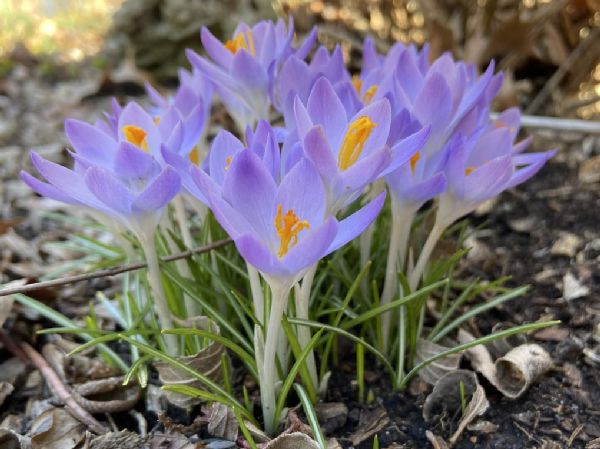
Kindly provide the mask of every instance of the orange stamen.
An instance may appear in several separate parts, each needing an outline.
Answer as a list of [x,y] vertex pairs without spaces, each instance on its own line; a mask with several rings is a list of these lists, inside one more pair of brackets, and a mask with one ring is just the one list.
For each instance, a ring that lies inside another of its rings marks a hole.
[[188,157],[192,164],[198,166],[199,166],[200,162],[200,152],[198,148],[198,146],[194,146],[190,153]]
[[224,45],[230,52],[234,54],[241,49],[243,49],[247,51],[254,56],[256,54],[253,36],[251,31],[246,31],[245,33],[241,32],[235,35],[233,39],[226,41]]
[[352,78],[352,83],[357,93],[360,95],[362,88],[362,81],[359,77],[358,75],[353,75]]
[[420,152],[418,150],[410,159],[410,168],[413,175],[414,175],[417,162],[420,160],[421,156]]
[[361,116],[349,125],[348,129],[341,146],[338,157],[338,165],[340,169],[345,170],[352,166],[359,158],[366,142],[372,132],[373,128],[377,126],[368,116]]
[[133,125],[127,125],[122,128],[124,134],[127,141],[138,147],[147,153],[149,149],[146,137],[147,137],[147,133],[141,128],[137,126]]
[[302,231],[310,228],[310,224],[307,221],[299,219],[292,209],[283,214],[283,207],[280,203],[277,209],[277,213],[275,219],[275,226],[280,242],[278,253],[277,252],[278,257],[282,257],[286,255],[291,247],[295,246],[298,242],[298,234]]
[[362,102],[365,104],[369,104],[372,100],[377,91],[378,87],[377,85],[371,85],[373,86],[369,87],[365,93],[362,98]]
[[233,156],[228,156],[226,159],[225,171],[229,170],[230,167],[233,159]]
[[475,170],[475,167],[467,167],[465,170],[465,175],[468,176]]

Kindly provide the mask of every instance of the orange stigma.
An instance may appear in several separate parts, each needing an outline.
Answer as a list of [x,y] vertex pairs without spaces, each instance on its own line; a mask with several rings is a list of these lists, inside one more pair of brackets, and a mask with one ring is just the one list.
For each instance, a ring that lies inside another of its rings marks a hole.
[[372,100],[377,91],[378,87],[377,85],[372,85],[367,89],[365,93],[362,97],[362,102],[365,104],[369,104]]
[[410,168],[413,175],[414,175],[417,162],[420,160],[421,156],[420,152],[418,150],[410,159]]
[[465,169],[465,175],[468,176],[475,170],[475,167],[470,166]]
[[194,146],[191,151],[188,157],[190,161],[193,165],[199,166],[200,160],[200,152],[198,148],[198,146]]
[[224,45],[230,52],[234,54],[241,49],[243,49],[247,51],[255,57],[256,52],[252,33],[250,30],[245,32],[240,32],[234,36],[234,38],[226,41]]
[[298,234],[302,231],[311,227],[307,221],[299,219],[292,209],[283,214],[283,207],[280,203],[277,209],[277,213],[275,219],[275,226],[280,242],[278,253],[277,252],[278,257],[282,257],[286,255],[291,247],[295,246],[298,242]]
[[133,125],[127,125],[122,128],[124,134],[127,141],[138,147],[147,153],[149,149],[146,137],[147,137],[147,133],[141,128],[137,126]]
[[230,167],[233,159],[233,156],[228,156],[226,159],[225,171],[229,170]]
[[360,95],[362,88],[362,81],[359,77],[358,75],[353,75],[352,78],[352,83],[357,93]]
[[340,169],[345,170],[352,166],[360,157],[366,141],[369,137],[373,129],[377,124],[372,121],[368,116],[361,116],[350,124],[341,146],[338,157],[338,165]]

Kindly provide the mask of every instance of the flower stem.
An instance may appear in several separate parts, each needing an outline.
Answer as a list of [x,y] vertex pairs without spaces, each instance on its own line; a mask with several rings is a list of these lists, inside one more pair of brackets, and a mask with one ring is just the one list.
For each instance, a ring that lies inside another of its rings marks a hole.
[[[170,310],[165,295],[160,276],[160,271],[155,243],[152,236],[148,237],[144,235],[138,236],[146,259],[148,270],[148,280],[150,285],[159,322],[161,329],[169,329],[173,328],[173,324]],[[171,335],[167,334],[163,336],[168,354],[174,356],[178,355],[178,344],[176,335]]]
[[[300,295],[295,295],[296,315],[296,319],[309,320],[309,313],[310,299],[312,287],[317,268],[318,263],[309,268],[302,280],[300,291]],[[317,372],[314,351],[311,350],[305,360],[309,375],[315,391],[319,388],[319,380]],[[301,348],[305,347],[310,343],[311,337],[311,332],[309,326],[297,326],[297,338]]]
[[434,248],[446,227],[437,219],[422,249],[417,262],[409,277],[409,285],[412,292],[416,290],[424,273],[425,267],[430,258]]
[[249,279],[250,285],[251,294],[253,302],[255,316],[259,323],[264,324],[265,317],[264,306],[264,299],[263,292],[258,271],[251,265],[247,262],[247,271]]
[[[404,262],[411,227],[414,216],[414,211],[403,207],[399,202],[392,199],[392,221],[390,233],[390,242],[389,244],[384,287],[381,297],[381,305],[389,304],[394,296],[398,294],[398,271],[402,269]],[[392,314],[392,311],[382,314],[382,350],[385,354],[389,349]]]
[[260,381],[261,400],[265,430],[268,434],[273,435],[278,425],[277,421],[278,417],[274,416],[276,405],[276,356],[282,317],[287,303],[287,299],[290,287],[274,282],[270,285],[271,289],[272,295],[269,319],[265,332],[266,332],[262,368],[259,373]]

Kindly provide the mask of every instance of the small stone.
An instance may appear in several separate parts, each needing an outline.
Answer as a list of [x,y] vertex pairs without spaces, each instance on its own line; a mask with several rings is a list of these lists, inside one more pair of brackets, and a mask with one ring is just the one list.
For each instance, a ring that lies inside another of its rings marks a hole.
[[509,227],[516,232],[523,233],[528,233],[534,229],[537,223],[537,219],[532,216],[511,220],[508,223]]
[[563,278],[563,296],[565,300],[571,300],[587,296],[589,293],[589,288],[581,283],[571,272],[567,272]]
[[559,255],[571,257],[575,256],[579,247],[580,247],[582,243],[582,239],[576,235],[568,232],[563,232],[553,245],[550,251],[552,255]]
[[580,181],[584,183],[596,183],[600,181],[600,155],[586,160],[582,162],[579,168],[578,176]]
[[325,433],[331,433],[337,429],[345,425],[348,417],[348,407],[343,403],[337,402],[333,403],[321,403],[316,406],[317,417]]

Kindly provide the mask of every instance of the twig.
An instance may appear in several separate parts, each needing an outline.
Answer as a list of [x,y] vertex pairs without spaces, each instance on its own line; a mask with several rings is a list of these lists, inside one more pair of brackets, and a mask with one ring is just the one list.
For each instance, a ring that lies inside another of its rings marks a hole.
[[101,424],[89,413],[80,406],[75,400],[67,387],[60,379],[56,372],[50,366],[44,357],[26,342],[22,342],[20,346],[45,379],[54,394],[64,403],[71,414],[77,419],[89,427],[93,431],[98,434],[103,434],[109,431]]
[[542,89],[532,101],[526,109],[525,112],[530,114],[535,112],[540,108],[550,95],[558,86],[563,79],[571,69],[574,63],[589,50],[592,48],[591,46],[597,43],[600,36],[600,27],[595,27],[586,38],[582,40],[576,48],[572,51],[564,62],[554,73],[546,83]]
[[[147,262],[132,263],[134,264],[123,265],[107,269],[100,270],[93,272],[40,282],[28,284],[23,286],[0,290],[0,297],[20,293],[24,293],[41,289],[74,283],[99,278],[112,276],[126,272],[138,270],[147,267]],[[169,262],[190,257],[193,255],[208,252],[229,244],[232,240],[226,239],[173,255],[162,257],[160,262]]]
[[[586,134],[600,134],[600,122],[596,121],[577,119],[567,119],[551,117],[527,115],[521,115],[521,126],[531,128],[548,129],[558,131],[565,131],[578,132]],[[498,113],[491,113],[489,117],[493,120],[498,118]]]

